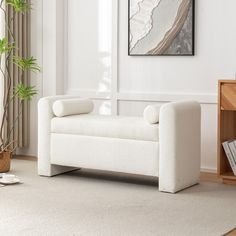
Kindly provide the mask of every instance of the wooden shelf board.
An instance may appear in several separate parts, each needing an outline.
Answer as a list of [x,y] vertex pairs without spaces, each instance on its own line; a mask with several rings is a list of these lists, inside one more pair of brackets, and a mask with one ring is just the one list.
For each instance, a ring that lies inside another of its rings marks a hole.
[[236,182],[236,176],[232,173],[234,172],[226,172],[228,173],[221,174],[220,177],[224,179],[228,179],[235,180]]
[[236,109],[232,108],[233,109],[226,109],[222,107],[219,109],[222,111],[236,111]]
[[219,85],[221,83],[236,83],[236,80],[222,79],[224,80],[218,80]]

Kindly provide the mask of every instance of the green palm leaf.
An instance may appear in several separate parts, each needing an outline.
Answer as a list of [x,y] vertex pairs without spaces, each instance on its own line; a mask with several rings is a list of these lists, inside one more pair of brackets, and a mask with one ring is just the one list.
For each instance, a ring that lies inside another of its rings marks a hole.
[[14,64],[15,64],[23,71],[29,70],[30,71],[36,72],[40,72],[41,69],[40,68],[37,63],[37,60],[32,57],[26,58],[24,58],[16,56],[12,58],[14,59],[13,60]]
[[2,38],[1,40],[0,38],[0,55],[1,55],[8,52],[12,49],[14,48],[14,46],[8,43],[7,39],[6,38]]
[[6,0],[6,4],[12,6],[16,12],[26,12],[30,10],[31,8],[31,4],[29,3],[25,0]]
[[14,89],[14,94],[16,97],[17,95],[20,100],[26,100],[28,101],[32,99],[34,95],[38,94],[37,93],[37,89],[36,91],[35,86],[27,86],[21,83],[17,85]]

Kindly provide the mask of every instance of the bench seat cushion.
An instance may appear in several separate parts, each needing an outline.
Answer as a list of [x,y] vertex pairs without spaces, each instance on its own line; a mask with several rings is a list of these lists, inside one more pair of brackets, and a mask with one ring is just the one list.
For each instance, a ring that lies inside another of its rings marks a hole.
[[126,139],[130,139],[148,141],[158,141],[159,131],[159,124],[150,124],[145,121],[142,117],[134,117],[112,116],[96,115],[86,114],[81,115],[76,115],[64,117],[56,117],[51,120],[51,133],[70,134],[92,136],[106,137]]

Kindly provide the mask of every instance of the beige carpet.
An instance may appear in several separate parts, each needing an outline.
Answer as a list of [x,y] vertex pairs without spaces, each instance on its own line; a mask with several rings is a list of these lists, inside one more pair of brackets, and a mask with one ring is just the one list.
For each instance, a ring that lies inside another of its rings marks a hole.
[[223,185],[215,183],[204,183],[181,192],[175,195],[158,192],[155,180],[119,175],[115,177],[109,174],[80,171],[70,173],[52,178],[38,177],[36,173],[36,162],[19,160],[13,160],[12,172],[21,177],[24,184],[0,188],[0,236],[12,235],[23,236],[41,236],[99,235],[103,236],[122,235],[147,236],[152,235],[159,236],[185,236],[216,236],[225,233],[236,226],[236,187]]

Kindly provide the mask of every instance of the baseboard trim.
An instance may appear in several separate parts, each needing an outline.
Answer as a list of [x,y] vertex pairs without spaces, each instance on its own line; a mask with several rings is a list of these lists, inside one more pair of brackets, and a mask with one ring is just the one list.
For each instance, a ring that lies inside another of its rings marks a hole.
[[216,168],[204,167],[203,167],[199,170],[202,172],[210,173],[217,174],[217,169]]
[[37,161],[37,157],[33,156],[25,155],[13,155],[13,159],[26,160],[33,161]]
[[222,183],[222,181],[218,176],[216,173],[209,172],[205,172],[201,171],[200,178],[201,181],[208,182]]

